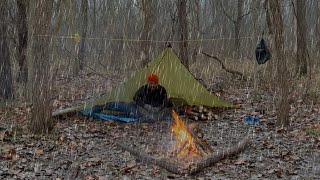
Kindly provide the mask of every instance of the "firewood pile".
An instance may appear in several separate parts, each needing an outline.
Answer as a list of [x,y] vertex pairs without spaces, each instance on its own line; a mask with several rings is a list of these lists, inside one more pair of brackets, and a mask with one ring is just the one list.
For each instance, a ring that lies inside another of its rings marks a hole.
[[218,114],[219,114],[224,110],[221,108],[216,108],[201,106],[194,106],[187,108],[186,112],[187,118],[195,121],[202,121],[217,120],[218,118]]

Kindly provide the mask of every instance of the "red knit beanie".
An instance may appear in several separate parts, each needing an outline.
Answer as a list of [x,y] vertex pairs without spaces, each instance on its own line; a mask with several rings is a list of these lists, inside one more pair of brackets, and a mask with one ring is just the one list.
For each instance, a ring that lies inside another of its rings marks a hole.
[[158,83],[159,81],[159,79],[157,75],[153,74],[152,74],[148,76],[147,81],[147,82],[151,82]]

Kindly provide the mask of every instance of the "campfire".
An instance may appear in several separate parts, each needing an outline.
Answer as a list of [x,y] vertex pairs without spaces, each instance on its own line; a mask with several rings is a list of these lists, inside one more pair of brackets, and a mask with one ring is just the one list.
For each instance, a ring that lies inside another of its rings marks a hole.
[[203,138],[203,134],[201,132],[199,128],[192,124],[188,126],[186,126],[183,120],[179,118],[178,114],[174,111],[172,113],[174,118],[174,122],[172,126],[171,127],[172,132],[174,135],[176,139],[176,143],[173,148],[174,148],[173,152],[177,155],[177,157],[181,159],[190,160],[196,158],[204,157],[204,156],[212,153],[212,149],[211,149]]
[[172,133],[175,137],[176,143],[173,147],[173,151],[169,157],[159,158],[149,154],[140,149],[141,150],[125,145],[125,142],[117,142],[117,145],[128,151],[138,159],[149,164],[155,165],[163,168],[170,172],[178,174],[195,174],[199,172],[203,169],[207,167],[211,166],[223,159],[237,154],[243,150],[250,145],[250,139],[251,139],[249,135],[244,138],[236,145],[232,147],[216,153],[212,153],[212,150],[205,140],[201,131],[201,129],[194,124],[186,125],[183,120],[179,118],[178,114],[174,110],[173,112],[174,122],[171,127]]

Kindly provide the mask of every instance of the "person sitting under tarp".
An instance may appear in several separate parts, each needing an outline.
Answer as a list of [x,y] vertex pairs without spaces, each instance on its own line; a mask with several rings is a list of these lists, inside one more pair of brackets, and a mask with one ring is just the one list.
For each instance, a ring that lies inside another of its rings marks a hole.
[[154,122],[158,120],[171,119],[171,112],[168,106],[169,106],[166,89],[163,86],[159,85],[159,80],[158,75],[152,74],[147,77],[147,84],[141,86],[135,94],[133,98],[133,102],[128,103],[126,102],[109,102],[104,105],[98,105],[92,108],[92,113],[99,113],[104,110],[118,111],[124,113],[124,117],[136,118],[143,122]]

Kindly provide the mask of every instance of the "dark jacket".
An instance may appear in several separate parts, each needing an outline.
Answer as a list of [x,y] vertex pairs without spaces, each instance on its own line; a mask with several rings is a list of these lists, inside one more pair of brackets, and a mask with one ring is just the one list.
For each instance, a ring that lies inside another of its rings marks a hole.
[[135,94],[133,98],[134,102],[138,105],[143,107],[146,104],[148,104],[154,107],[158,107],[163,108],[167,106],[167,93],[164,87],[160,85],[158,85],[157,89],[156,89],[152,91],[149,89],[148,89],[147,85],[143,85],[145,86],[140,87],[138,91]]

